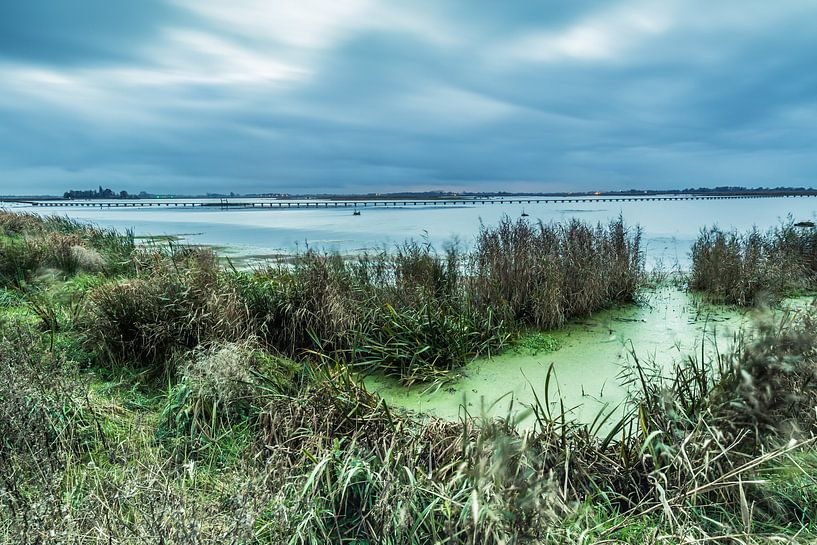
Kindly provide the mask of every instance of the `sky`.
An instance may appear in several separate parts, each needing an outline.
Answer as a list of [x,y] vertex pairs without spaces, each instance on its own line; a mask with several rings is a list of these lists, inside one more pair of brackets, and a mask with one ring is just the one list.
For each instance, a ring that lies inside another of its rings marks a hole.
[[199,194],[207,192],[266,193],[352,193],[439,190],[462,191],[575,191],[713,186],[814,186],[817,181],[817,3],[812,0],[574,0],[411,0],[131,0],[27,0],[3,2],[0,12],[0,194],[54,194],[101,185],[118,191]]

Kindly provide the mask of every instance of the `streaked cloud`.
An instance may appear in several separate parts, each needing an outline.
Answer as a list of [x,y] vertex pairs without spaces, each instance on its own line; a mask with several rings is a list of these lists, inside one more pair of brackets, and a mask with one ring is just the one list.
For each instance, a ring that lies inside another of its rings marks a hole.
[[577,61],[602,61],[621,60],[626,55],[632,55],[637,48],[647,46],[651,38],[665,33],[672,25],[673,1],[661,2],[647,2],[619,5],[590,15],[564,28],[531,32],[514,39],[500,47],[496,53],[504,61],[522,60],[542,62]]
[[546,190],[717,185],[810,185],[816,168],[817,77],[813,71],[817,41],[811,22],[817,17],[817,6],[807,0],[703,2],[687,1],[542,2],[533,0],[504,4],[479,0],[397,2],[393,0],[316,0],[284,1],[148,0],[120,5],[102,0],[33,0],[8,6],[0,28],[0,193],[45,192],[105,184],[134,191],[355,191],[444,188]]

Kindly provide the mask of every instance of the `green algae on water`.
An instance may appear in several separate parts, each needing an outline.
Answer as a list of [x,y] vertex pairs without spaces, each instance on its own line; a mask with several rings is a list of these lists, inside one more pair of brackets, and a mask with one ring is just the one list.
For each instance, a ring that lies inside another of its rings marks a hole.
[[[466,411],[472,415],[505,416],[511,411],[523,413],[525,407],[546,399],[557,414],[562,402],[569,416],[580,422],[590,423],[603,410],[622,410],[631,392],[625,384],[635,358],[658,371],[669,371],[674,363],[691,354],[711,355],[727,348],[741,331],[751,323],[751,311],[702,304],[698,297],[668,286],[645,293],[641,303],[598,312],[587,318],[571,322],[561,329],[542,333],[529,342],[534,346],[552,347],[552,350],[527,351],[514,348],[494,357],[477,359],[464,367],[459,374],[443,385],[417,385],[409,387],[379,375],[366,377],[366,384],[393,406],[455,420]],[[544,391],[550,373],[549,392]]]

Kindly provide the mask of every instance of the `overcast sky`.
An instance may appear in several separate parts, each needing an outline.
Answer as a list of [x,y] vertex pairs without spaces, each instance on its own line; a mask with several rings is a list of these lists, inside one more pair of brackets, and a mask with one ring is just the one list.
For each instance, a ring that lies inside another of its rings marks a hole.
[[103,185],[135,192],[356,192],[441,189],[547,191],[737,185],[813,185],[817,178],[817,3],[813,0],[556,1],[436,0],[233,0],[6,0],[0,8],[0,193],[54,193]]

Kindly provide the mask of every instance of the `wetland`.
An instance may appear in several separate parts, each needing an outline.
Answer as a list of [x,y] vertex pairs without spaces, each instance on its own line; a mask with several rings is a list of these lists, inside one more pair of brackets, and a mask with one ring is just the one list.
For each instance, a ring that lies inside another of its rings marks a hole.
[[151,228],[134,215],[128,225],[91,225],[85,219],[0,210],[0,532],[29,541],[55,535],[59,541],[96,543],[110,535],[116,542],[160,536],[166,543],[508,543],[611,541],[651,543],[658,534],[695,540],[737,535],[746,542],[813,538],[816,318],[811,297],[817,276],[817,236],[784,213],[766,225],[740,230],[736,225],[702,226],[687,240],[679,231],[659,250],[685,253],[666,269],[664,255],[652,253],[661,237],[655,223],[644,227],[608,211],[599,224],[577,217],[574,209],[555,221],[505,215],[459,228],[472,234],[457,245],[440,231],[389,245],[389,227],[370,235],[376,243],[301,247],[266,258],[263,249],[236,267],[240,229],[198,228],[181,219],[175,230],[144,232]]

